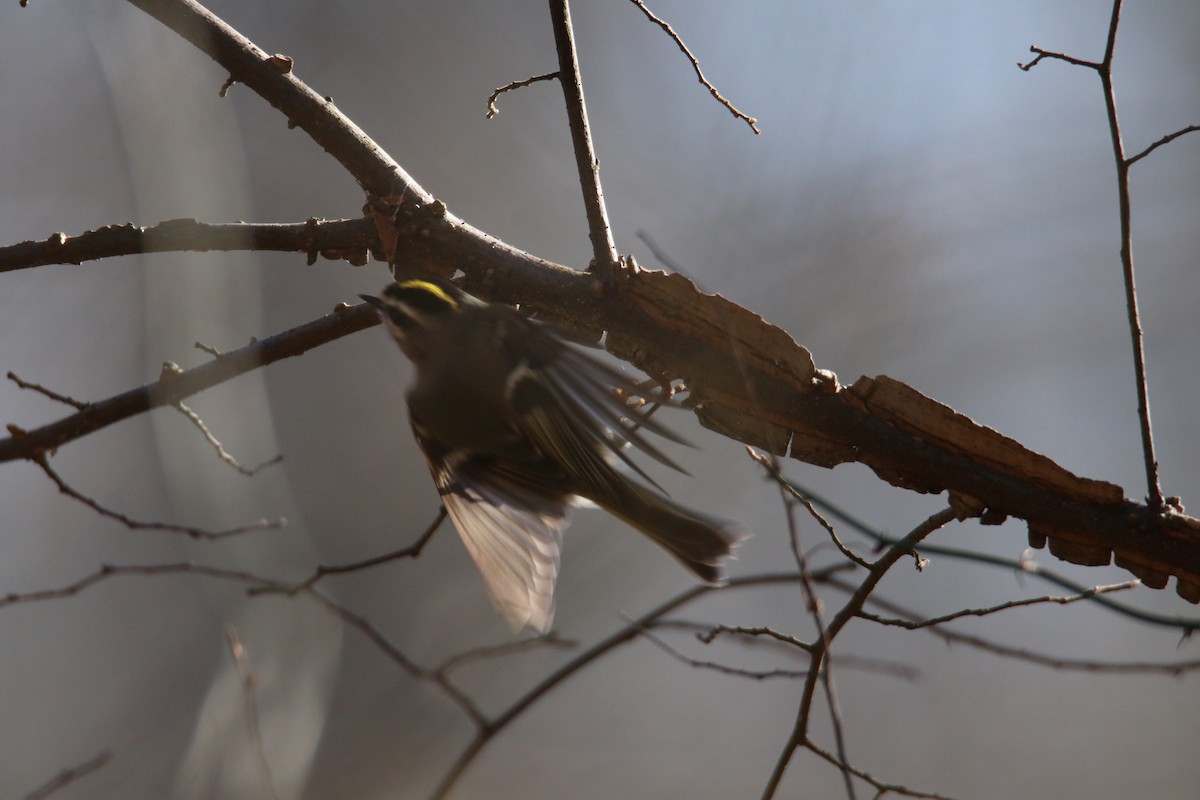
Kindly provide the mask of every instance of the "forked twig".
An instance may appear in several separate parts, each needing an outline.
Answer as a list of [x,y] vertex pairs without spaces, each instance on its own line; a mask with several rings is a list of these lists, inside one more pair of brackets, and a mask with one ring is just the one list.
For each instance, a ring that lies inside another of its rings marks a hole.
[[194,539],[217,540],[255,531],[274,530],[282,528],[286,525],[286,519],[269,520],[263,519],[250,524],[219,531],[211,531],[203,528],[158,522],[149,522],[134,519],[123,513],[105,507],[93,498],[78,491],[65,481],[49,464],[47,456],[44,452],[37,452],[30,459],[42,469],[62,493],[89,507],[102,516],[107,517],[121,523],[131,530],[156,530],[183,534]]
[[1045,58],[1058,60],[1095,71],[1100,78],[1109,125],[1110,139],[1117,174],[1120,232],[1120,257],[1125,288],[1128,324],[1134,361],[1140,429],[1147,486],[1147,504],[1158,514],[1166,509],[1160,484],[1151,423],[1143,337],[1136,289],[1132,245],[1131,198],[1129,173],[1132,165],[1161,145],[1198,128],[1194,125],[1166,136],[1131,158],[1126,157],[1118,120],[1112,71],[1116,42],[1123,2],[1114,0],[1111,13],[1104,55],[1098,63],[1033,46],[1029,49],[1037,56],[1027,63],[1017,65],[1027,72]]

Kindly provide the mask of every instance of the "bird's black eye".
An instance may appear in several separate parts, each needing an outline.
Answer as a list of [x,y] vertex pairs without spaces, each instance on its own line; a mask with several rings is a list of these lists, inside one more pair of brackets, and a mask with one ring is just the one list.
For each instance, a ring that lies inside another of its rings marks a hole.
[[459,310],[459,303],[446,289],[432,282],[413,279],[389,286],[384,293],[391,300],[416,312],[431,315],[455,312]]

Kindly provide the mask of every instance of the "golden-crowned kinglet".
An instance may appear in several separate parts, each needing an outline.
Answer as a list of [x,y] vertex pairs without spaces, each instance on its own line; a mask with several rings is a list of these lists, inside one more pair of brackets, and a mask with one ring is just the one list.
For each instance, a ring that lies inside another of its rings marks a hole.
[[430,277],[389,284],[379,298],[366,295],[417,372],[407,397],[412,427],[446,508],[483,577],[493,603],[515,628],[550,629],[554,611],[553,597],[562,537],[570,505],[582,498],[597,505],[648,536],[709,585],[723,582],[721,561],[745,532],[739,525],[685,508],[615,466],[618,459],[652,485],[652,481],[624,452],[630,443],[665,464],[681,470],[641,434],[646,430],[675,441],[681,441],[653,418],[630,410],[614,393],[613,388],[635,389],[621,374],[560,337],[553,329],[504,305],[484,303],[446,280]]

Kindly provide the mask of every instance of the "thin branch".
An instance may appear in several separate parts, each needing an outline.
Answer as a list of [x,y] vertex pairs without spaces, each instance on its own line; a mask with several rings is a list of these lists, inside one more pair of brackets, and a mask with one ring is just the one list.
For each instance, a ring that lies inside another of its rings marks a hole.
[[[695,659],[683,653],[652,633],[648,627],[641,626],[638,633],[661,650],[682,663],[694,668],[714,671],[722,674],[761,681],[777,678],[795,679],[805,677],[808,671],[774,669],[770,670],[751,670],[720,664],[714,661]],[[635,620],[622,613],[621,618],[628,623],[635,624]]]
[[1039,47],[1030,45],[1030,52],[1036,54],[1035,58],[1025,63],[1018,62],[1018,67],[1024,71],[1029,71],[1044,58],[1063,61],[1074,65],[1097,70],[1102,69],[1102,63],[1087,61],[1058,52],[1045,50]]
[[[282,461],[282,455],[278,455],[252,468],[245,468],[230,454],[226,451],[220,442],[209,429],[198,414],[181,402],[174,405],[201,433],[205,439],[215,450],[219,458],[244,475],[251,476],[263,468]],[[11,372],[7,372],[7,377],[22,388],[32,390],[58,402],[71,406],[79,410],[86,409],[92,405],[58,393],[38,384],[26,382]],[[172,363],[169,370],[164,364],[164,373],[177,375],[182,371]],[[197,347],[215,356],[221,355],[214,349],[197,343]]]
[[304,580],[296,584],[285,586],[273,586],[250,589],[250,594],[282,593],[291,596],[310,589],[320,580],[327,575],[348,573],[365,569],[398,559],[418,557],[424,548],[447,517],[444,505],[439,507],[438,513],[422,534],[412,544],[394,551],[355,562],[337,565],[320,565]]
[[1159,147],[1169,143],[1174,140],[1192,132],[1200,131],[1200,125],[1189,125],[1189,126],[1164,136],[1150,145],[1138,154],[1127,158],[1125,162],[1127,166],[1131,166],[1138,161],[1147,156]]
[[73,488],[50,466],[45,452],[37,452],[31,458],[55,484],[60,492],[87,506],[103,516],[121,523],[131,530],[155,530],[183,534],[195,539],[216,540],[256,531],[275,530],[282,528],[286,525],[286,519],[282,518],[273,521],[264,519],[250,524],[220,531],[213,531],[196,527],[157,522],[149,522],[136,520],[122,513],[104,507],[97,501]]
[[864,568],[869,569],[872,565],[842,542],[835,529],[818,511],[808,497],[799,491],[788,481],[784,478],[777,460],[772,457],[768,457],[747,446],[746,449],[751,459],[763,467],[770,477],[796,502],[802,505],[817,522],[826,530],[835,546],[847,559]]
[[1115,662],[1057,657],[1022,648],[1011,647],[986,640],[980,637],[931,628],[930,631],[951,644],[963,644],[1002,657],[1022,661],[1056,670],[1104,674],[1162,674],[1176,677],[1188,673],[1200,671],[1200,660],[1169,662]]
[[916,621],[880,617],[860,609],[858,616],[884,625],[900,627],[911,630],[934,626],[966,617],[984,617],[1010,609],[1042,604],[1055,604],[1066,605],[1101,594],[1129,589],[1141,585],[1140,581],[1135,580],[1122,583],[1095,587],[1085,592],[1071,596],[1044,596],[1014,600],[984,608],[964,609],[942,616]]
[[1111,76],[1111,68],[1115,52],[1116,41],[1123,1],[1124,0],[1114,0],[1110,17],[1110,22],[1107,33],[1105,52],[1102,63],[1101,73],[1108,72]]
[[709,628],[705,631],[697,634],[697,639],[706,644],[712,644],[720,634],[729,633],[744,637],[766,637],[773,640],[799,649],[807,653],[811,653],[815,649],[813,645],[802,641],[790,635],[781,633],[766,627],[750,627],[718,625]]
[[[817,632],[817,639],[810,653],[811,659],[798,710],[796,722],[787,744],[763,793],[764,800],[773,797],[786,765],[794,751],[793,741],[799,743],[807,741],[813,693],[818,679],[824,691],[839,759],[843,765],[848,763],[844,734],[844,726],[834,686],[830,661],[833,638],[837,633],[826,626],[820,600],[816,595],[807,560],[799,541],[799,533],[795,518],[795,507],[800,500],[789,491],[785,483],[777,482],[777,487],[783,502],[791,549],[798,568],[801,589],[805,597],[808,613],[812,616]],[[847,797],[854,800],[856,795],[851,773],[846,769],[841,769]],[[779,475],[778,463],[772,463],[773,474]]]
[[700,83],[706,87],[714,99],[727,108],[734,117],[745,121],[756,135],[762,131],[757,127],[757,119],[749,116],[739,110],[726,98],[715,87],[703,74],[698,60],[669,24],[651,12],[641,0],[631,0],[643,13],[648,19],[660,27],[675,43],[680,50],[689,60]]
[[[991,554],[931,544],[922,544],[922,552],[929,554],[976,563],[1029,575],[1078,594],[1088,593],[1090,587],[1070,579],[1027,558],[1017,559],[1005,558]],[[1186,636],[1200,629],[1200,619],[1195,619],[1157,614],[1125,605],[1101,595],[1092,595],[1087,599],[1115,613],[1143,623],[1180,630]],[[883,548],[895,544],[898,540],[883,534],[861,520],[812,490],[798,484],[783,476],[784,480],[798,492],[823,508],[829,514],[838,518],[844,523],[871,538]]]
[[1132,247],[1131,199],[1129,176],[1129,164],[1125,158],[1118,118],[1112,76],[1112,63],[1122,4],[1122,0],[1114,0],[1104,62],[1100,72],[1109,124],[1113,155],[1117,170],[1121,240],[1120,252],[1124,279],[1131,347],[1133,352],[1140,424],[1147,486],[1147,503],[1152,510],[1160,512],[1164,509],[1151,423],[1142,328],[1140,322]]
[[488,96],[487,105],[488,110],[485,118],[491,119],[499,114],[499,110],[496,105],[496,101],[500,94],[512,91],[518,88],[527,87],[536,82],[557,79],[560,73],[555,71],[512,82],[497,88]]
[[[891,547],[873,564],[868,575],[856,588],[849,599],[827,627],[816,644],[816,650],[813,655],[813,664],[819,666],[823,657],[823,652],[847,623],[856,616],[888,570],[900,559],[911,554],[918,543],[934,531],[956,519],[956,512],[951,508],[946,508],[930,517]],[[816,669],[810,669],[810,673],[805,683],[800,706],[791,735],[779,757],[762,795],[764,799],[774,796],[794,752],[808,741],[807,729],[818,673]]]
[[[648,627],[658,619],[718,589],[702,585],[693,587],[670,599],[592,646],[546,677],[486,725],[481,725],[475,736],[452,765],[432,795],[433,800],[445,798],[478,755],[485,749],[489,742],[540,700],[569,678],[617,647],[637,638],[640,630]],[[794,573],[778,573],[731,579],[721,591],[771,585],[794,584],[798,579]],[[822,581],[844,569],[841,564],[820,571],[813,576]]]
[[[1117,674],[1157,673],[1176,676],[1200,669],[1200,661],[1186,661],[1161,663],[1149,662],[1128,662],[1118,663],[1090,660],[1063,658],[1025,649],[1009,647],[979,637],[954,632],[938,627],[925,627],[926,631],[951,645],[960,644],[1000,656],[1062,671],[1074,671]],[[870,604],[910,622],[919,622],[924,618],[911,610],[875,595],[868,600]],[[829,576],[826,580],[829,584],[848,592],[853,592],[856,586],[835,576]],[[873,615],[861,615],[868,619]]]
[[112,755],[109,751],[103,751],[89,760],[70,768],[63,770],[48,781],[24,796],[23,800],[44,800],[68,785],[103,767],[111,759]]
[[227,641],[241,684],[243,695],[248,734],[253,744],[256,758],[263,783],[263,789],[266,795],[274,800],[279,800],[275,788],[269,761],[266,754],[259,719],[256,691],[256,678],[249,666],[245,648],[235,629],[231,628],[227,632]]
[[877,798],[889,793],[896,794],[906,797],[923,798],[930,800],[950,800],[943,795],[935,793],[928,793],[917,790],[910,789],[901,785],[883,783],[864,771],[853,767],[833,754],[826,751],[810,740],[804,743],[804,747],[808,750],[837,768],[847,772],[866,782],[875,789]]
[[358,630],[391,660],[412,677],[436,683],[449,698],[458,705],[469,718],[479,727],[489,726],[489,721],[477,704],[452,682],[446,674],[420,666],[406,655],[394,644],[369,620],[364,616],[352,611],[333,600],[316,588],[310,588],[304,593],[314,598],[323,606],[346,624]]
[[583,193],[590,238],[592,243],[595,271],[607,281],[618,267],[619,259],[608,218],[599,175],[599,163],[595,153],[589,126],[568,0],[550,0],[549,5],[559,63],[559,78],[563,88],[578,173]]
[[[667,619],[658,621],[647,627],[651,629],[674,629],[691,631],[701,643],[710,644],[723,634],[733,635],[737,644],[743,647],[767,645],[796,657],[802,654],[806,659],[813,646],[794,637],[769,628],[716,625],[684,620]],[[916,680],[921,674],[915,667],[895,661],[852,655],[841,655],[835,658],[827,656],[827,660],[838,666],[859,671],[882,674],[908,681]]]
[[28,241],[0,247],[0,272],[25,269],[54,264],[77,264],[112,257],[154,252],[267,251],[307,253],[310,264],[316,262],[318,256],[334,260],[345,260],[354,265],[367,264],[370,250],[379,248],[375,227],[366,219],[335,220],[331,221],[311,219],[306,222],[285,224],[243,223],[209,224],[190,219],[175,219],[144,228],[129,224],[108,226],[74,235],[56,232],[43,241]]
[[193,342],[193,347],[214,357],[218,357],[222,355],[222,352],[216,347],[200,341]]
[[282,454],[277,455],[251,468],[244,467],[236,458],[226,451],[223,445],[215,436],[197,413],[184,403],[180,402],[174,405],[194,426],[214,449],[219,459],[230,466],[241,474],[251,477],[264,468],[281,462],[283,458]]
[[38,384],[24,381],[13,372],[9,371],[6,376],[10,380],[14,382],[20,388],[37,392],[55,401],[76,408],[78,411],[86,408],[91,404],[58,393]]
[[438,666],[434,671],[447,674],[467,665],[544,646],[565,649],[570,649],[578,646],[578,642],[560,638],[556,632],[551,632],[525,639],[495,645],[478,647],[449,657]]
[[188,562],[167,563],[146,565],[125,565],[103,564],[95,571],[63,587],[18,593],[12,592],[0,596],[0,609],[21,604],[58,600],[73,597],[98,584],[114,577],[131,575],[150,576],[169,574],[193,574],[252,585],[268,584],[272,581],[249,572],[233,570]]
[[1130,165],[1157,147],[1157,143],[1132,159],[1126,159],[1118,118],[1112,75],[1112,68],[1123,0],[1113,0],[1104,56],[1101,62],[1092,62],[1031,46],[1030,50],[1038,55],[1030,63],[1017,65],[1026,72],[1044,58],[1055,59],[1096,71],[1101,81],[1113,155],[1117,175],[1120,231],[1120,257],[1126,296],[1127,316],[1135,370],[1135,382],[1138,400],[1138,414],[1147,487],[1147,503],[1152,513],[1161,514],[1165,508],[1159,477],[1151,422],[1142,327],[1138,305],[1132,247],[1131,201],[1129,177]]
[[[93,572],[63,587],[19,593],[9,593],[0,597],[0,609],[11,606],[71,598],[113,577],[134,575],[155,576],[174,574],[192,574],[249,585],[248,595],[261,594],[263,588],[274,588],[277,592],[286,590],[286,584],[249,572],[186,562],[141,565],[119,565],[105,564]],[[313,587],[302,592],[345,623],[358,630],[388,658],[413,678],[434,683],[480,727],[490,723],[473,701],[452,683],[446,674],[423,667],[411,659],[381,633],[368,619],[346,608]]]
[[9,424],[10,438],[0,439],[0,462],[35,458],[37,453],[50,451],[105,427],[157,407],[177,404],[183,399],[249,371],[282,359],[298,356],[317,346],[378,324],[379,319],[373,308],[365,303],[350,307],[340,306],[334,313],[227,353],[204,364],[115,396],[92,403],[78,412],[53,423],[28,431]]

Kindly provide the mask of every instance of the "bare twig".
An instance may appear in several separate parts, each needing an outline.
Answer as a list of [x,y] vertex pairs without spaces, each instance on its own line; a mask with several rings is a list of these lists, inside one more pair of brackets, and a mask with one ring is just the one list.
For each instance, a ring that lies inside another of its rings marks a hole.
[[319,565],[304,581],[288,586],[267,586],[251,589],[250,594],[282,593],[292,595],[310,589],[321,579],[327,575],[348,573],[365,569],[402,558],[416,558],[447,517],[445,507],[441,505],[435,518],[413,544],[394,551],[355,562],[338,565]]
[[946,508],[930,517],[891,547],[872,564],[869,574],[856,588],[847,602],[823,631],[812,656],[813,666],[805,683],[799,710],[793,730],[779,758],[763,793],[764,798],[773,797],[795,751],[809,742],[808,729],[813,697],[819,675],[818,670],[829,644],[851,619],[855,617],[888,570],[900,559],[912,553],[916,545],[932,532],[954,520],[957,516],[953,508]]
[[270,580],[248,572],[186,562],[167,563],[146,565],[125,565],[103,564],[98,569],[68,585],[57,588],[18,593],[12,592],[0,596],[0,609],[14,605],[57,600],[73,597],[98,584],[114,577],[131,575],[154,576],[169,574],[193,574],[240,583],[254,585],[269,584]]
[[781,633],[767,627],[750,627],[718,625],[709,628],[701,633],[697,633],[697,639],[706,644],[711,644],[720,634],[729,633],[745,637],[766,637],[773,640],[799,649],[810,654],[815,647],[790,635]]
[[450,700],[456,703],[479,728],[488,725],[488,720],[476,703],[454,684],[444,672],[428,669],[418,664],[405,654],[365,617],[339,604],[314,587],[305,592],[346,624],[358,630],[383,653],[409,675],[414,678],[430,681],[438,685]]
[[[475,736],[448,771],[432,796],[436,800],[446,797],[477,756],[485,749],[488,743],[541,699],[572,676],[614,649],[636,638],[640,631],[666,615],[717,589],[709,586],[695,586],[658,606],[589,648],[546,677],[487,724],[481,725]],[[798,577],[793,573],[778,573],[742,578],[732,578],[722,591],[729,591],[733,589],[797,583]],[[843,569],[840,564],[822,570],[813,577],[821,581]]]
[[943,795],[935,793],[928,793],[911,789],[901,785],[884,783],[878,780],[865,771],[855,768],[843,761],[833,754],[826,751],[809,740],[805,744],[805,748],[837,768],[847,772],[866,782],[876,790],[875,798],[880,798],[889,793],[906,797],[923,798],[930,800],[950,800]]
[[1126,295],[1128,322],[1134,362],[1145,471],[1146,475],[1148,505],[1155,510],[1163,510],[1163,497],[1159,482],[1158,468],[1151,424],[1142,329],[1140,322],[1132,247],[1131,198],[1129,180],[1129,163],[1125,158],[1118,118],[1112,78],[1112,63],[1122,4],[1122,0],[1114,0],[1107,44],[1102,68],[1099,72],[1103,88],[1114,158],[1117,168],[1121,241],[1121,255]]
[[[927,632],[941,639],[948,644],[960,644],[978,649],[992,654],[1062,671],[1074,671],[1117,674],[1157,673],[1176,676],[1200,669],[1200,661],[1186,661],[1161,663],[1149,662],[1112,662],[1065,658],[999,644],[980,637],[963,634],[937,627],[924,627]],[[870,598],[869,603],[909,622],[921,622],[923,617],[911,610],[875,595]],[[853,592],[856,586],[835,576],[828,576],[827,583],[848,592]]]
[[1134,588],[1142,584],[1138,579],[1121,583],[1095,587],[1085,592],[1071,596],[1046,596],[1009,601],[986,608],[964,609],[942,616],[916,621],[885,618],[860,610],[858,616],[882,624],[913,630],[938,625],[961,618],[986,616],[1009,609],[1041,604],[1055,604],[1066,605],[1102,594]]
[[222,355],[222,352],[217,348],[200,341],[195,341],[193,347],[214,357],[218,357]]
[[87,408],[90,404],[86,402],[76,400],[68,396],[60,394],[38,384],[24,381],[10,370],[5,377],[14,382],[20,388],[34,391],[63,404],[68,405],[80,410]]
[[231,628],[227,632],[227,641],[242,687],[248,733],[253,744],[263,784],[264,793],[269,797],[277,800],[278,795],[275,789],[269,762],[265,750],[259,719],[256,695],[256,678],[249,666],[246,651],[235,629]]
[[[215,450],[221,459],[244,475],[251,476],[263,468],[281,461],[283,455],[278,455],[250,469],[245,468],[230,454],[225,449],[203,422],[202,418],[186,405],[181,402],[174,406],[199,430],[206,440]],[[91,404],[55,392],[41,385],[24,381],[10,371],[6,376],[22,388],[35,391],[58,402],[71,406],[79,410],[86,410]],[[196,346],[214,356],[221,356],[220,352],[197,341]],[[178,375],[180,370],[176,367],[169,371],[172,375]]]
[[1200,125],[1191,125],[1164,136],[1147,147],[1139,153],[1126,159],[1126,164],[1130,166],[1147,156],[1159,147],[1169,143],[1174,140],[1192,132],[1200,131]]
[[[791,736],[799,742],[807,742],[811,705],[811,691],[819,678],[825,694],[839,760],[842,765],[848,764],[843,722],[834,684],[830,659],[834,633],[826,627],[821,603],[815,592],[807,560],[799,541],[799,533],[795,518],[795,505],[800,501],[784,482],[776,482],[783,503],[791,548],[798,567],[801,588],[817,631],[817,640],[810,653],[811,659],[795,727]],[[847,797],[854,800],[856,792],[850,771],[844,767],[841,771]],[[776,788],[774,774],[763,794],[764,798],[773,797]],[[776,476],[780,472],[773,455],[771,469]],[[809,503],[805,505],[823,522]],[[826,524],[827,529],[832,533],[832,528]]]
[[71,783],[103,767],[111,759],[112,755],[109,751],[104,751],[85,762],[70,768],[63,770],[48,781],[24,796],[23,800],[44,800]]
[[251,468],[247,468],[240,464],[234,456],[227,452],[221,443],[210,430],[199,415],[182,401],[174,405],[200,432],[205,439],[214,449],[219,459],[227,464],[243,475],[252,476],[264,468],[281,462],[283,458],[282,454],[277,455]]
[[631,0],[643,13],[650,20],[661,28],[675,43],[680,50],[689,60],[700,83],[706,87],[714,99],[726,107],[734,117],[745,121],[756,135],[762,131],[757,127],[757,119],[749,116],[739,110],[726,98],[715,87],[703,74],[697,59],[669,24],[651,12],[641,0]]
[[[196,575],[248,585],[248,594],[259,594],[254,589],[273,588],[277,593],[286,591],[288,587],[279,581],[249,572],[187,562],[142,565],[119,565],[105,564],[93,572],[63,587],[19,593],[9,593],[0,597],[0,609],[16,605],[64,599],[73,597],[113,577],[134,575],[151,576],[182,574]],[[369,620],[334,601],[314,587],[302,592],[346,624],[358,630],[387,657],[411,677],[434,683],[478,725],[487,725],[488,721],[472,700],[453,684],[444,672],[423,667],[411,659],[377,629]]]
[[0,462],[35,458],[37,453],[51,451],[64,444],[153,408],[176,404],[187,397],[269,363],[300,355],[317,346],[378,324],[379,319],[373,308],[365,303],[350,307],[341,307],[332,314],[232,351],[201,365],[112,397],[92,403],[76,413],[55,422],[27,432],[10,425],[11,437],[0,440]]
[[563,639],[554,631],[545,634],[502,644],[478,647],[449,657],[438,666],[435,671],[448,674],[450,672],[467,665],[544,646],[553,648],[570,649],[579,645],[575,641]]
[[1100,78],[1109,126],[1110,138],[1117,175],[1120,231],[1120,256],[1125,287],[1128,323],[1134,362],[1140,428],[1147,488],[1147,503],[1153,512],[1162,513],[1165,507],[1160,485],[1150,416],[1143,336],[1138,305],[1132,247],[1131,201],[1129,174],[1131,165],[1160,145],[1188,131],[1183,131],[1164,138],[1133,158],[1126,158],[1118,119],[1112,75],[1112,68],[1123,0],[1113,0],[1104,56],[1100,62],[1089,61],[1031,46],[1030,50],[1037,55],[1032,61],[1018,66],[1026,72],[1046,57],[1094,70]]
[[[641,636],[675,659],[693,668],[709,670],[728,675],[761,681],[776,678],[798,679],[805,676],[808,671],[774,669],[770,670],[751,670],[724,665],[713,661],[696,659],[686,655],[652,633],[648,626],[640,626],[638,631]],[[636,624],[635,620],[622,613],[621,618],[628,623]]]
[[583,193],[593,254],[595,271],[607,281],[618,265],[618,256],[607,214],[599,174],[599,163],[595,153],[588,122],[568,0],[550,0],[549,5],[559,63],[559,76],[566,102],[569,126],[572,138],[577,168]]
[[1045,654],[1023,648],[1011,647],[990,641],[980,637],[931,628],[930,631],[950,644],[963,644],[1002,657],[1022,661],[1060,671],[1106,674],[1162,674],[1176,677],[1188,673],[1200,671],[1200,660],[1169,662],[1120,662],[1067,658]]
[[[650,629],[674,629],[692,631],[700,643],[711,644],[724,634],[733,635],[739,646],[766,645],[807,660],[812,645],[769,628],[716,625],[684,620],[664,619],[646,627]],[[895,661],[843,654],[835,658],[827,656],[827,660],[838,666],[858,671],[882,674],[908,681],[916,680],[921,672],[913,666]]]
[[[1004,558],[993,554],[931,544],[922,544],[922,552],[949,558],[976,563],[1032,576],[1077,594],[1084,594],[1090,592],[1090,587],[1070,579],[1027,558],[1018,559]],[[1200,629],[1200,619],[1158,614],[1122,604],[1102,595],[1089,595],[1086,599],[1115,613],[1146,624],[1177,629],[1187,636]],[[850,527],[871,538],[882,548],[895,544],[897,540],[882,533],[807,487],[800,486],[785,476],[780,477],[801,494]]]
[[536,82],[556,79],[560,76],[558,71],[553,72],[547,73],[531,77],[527,79],[511,82],[503,86],[496,88],[488,98],[487,103],[488,110],[485,118],[491,119],[498,115],[499,110],[495,103],[500,94],[514,90],[518,88],[527,87]]
[[39,452],[30,457],[55,484],[60,492],[89,507],[101,515],[117,521],[132,530],[156,530],[183,534],[195,539],[216,540],[255,531],[272,530],[280,529],[286,525],[286,520],[282,518],[275,520],[262,520],[246,525],[220,531],[213,531],[196,527],[157,522],[149,522],[136,520],[122,513],[104,507],[97,501],[73,488],[50,466],[44,452]]
[[1029,71],[1035,66],[1044,58],[1063,61],[1078,66],[1099,70],[1102,65],[1098,62],[1087,61],[1073,57],[1063,53],[1045,50],[1039,47],[1030,45],[1030,52],[1036,54],[1036,57],[1030,61],[1024,63],[1018,62],[1018,67],[1024,71]]
[[802,505],[817,522],[824,528],[839,551],[852,562],[864,568],[870,568],[870,563],[865,559],[854,552],[842,542],[835,529],[820,513],[815,507],[809,498],[802,493],[790,482],[783,477],[777,460],[772,457],[768,457],[747,446],[746,449],[751,459],[764,468],[773,480],[796,502]]

